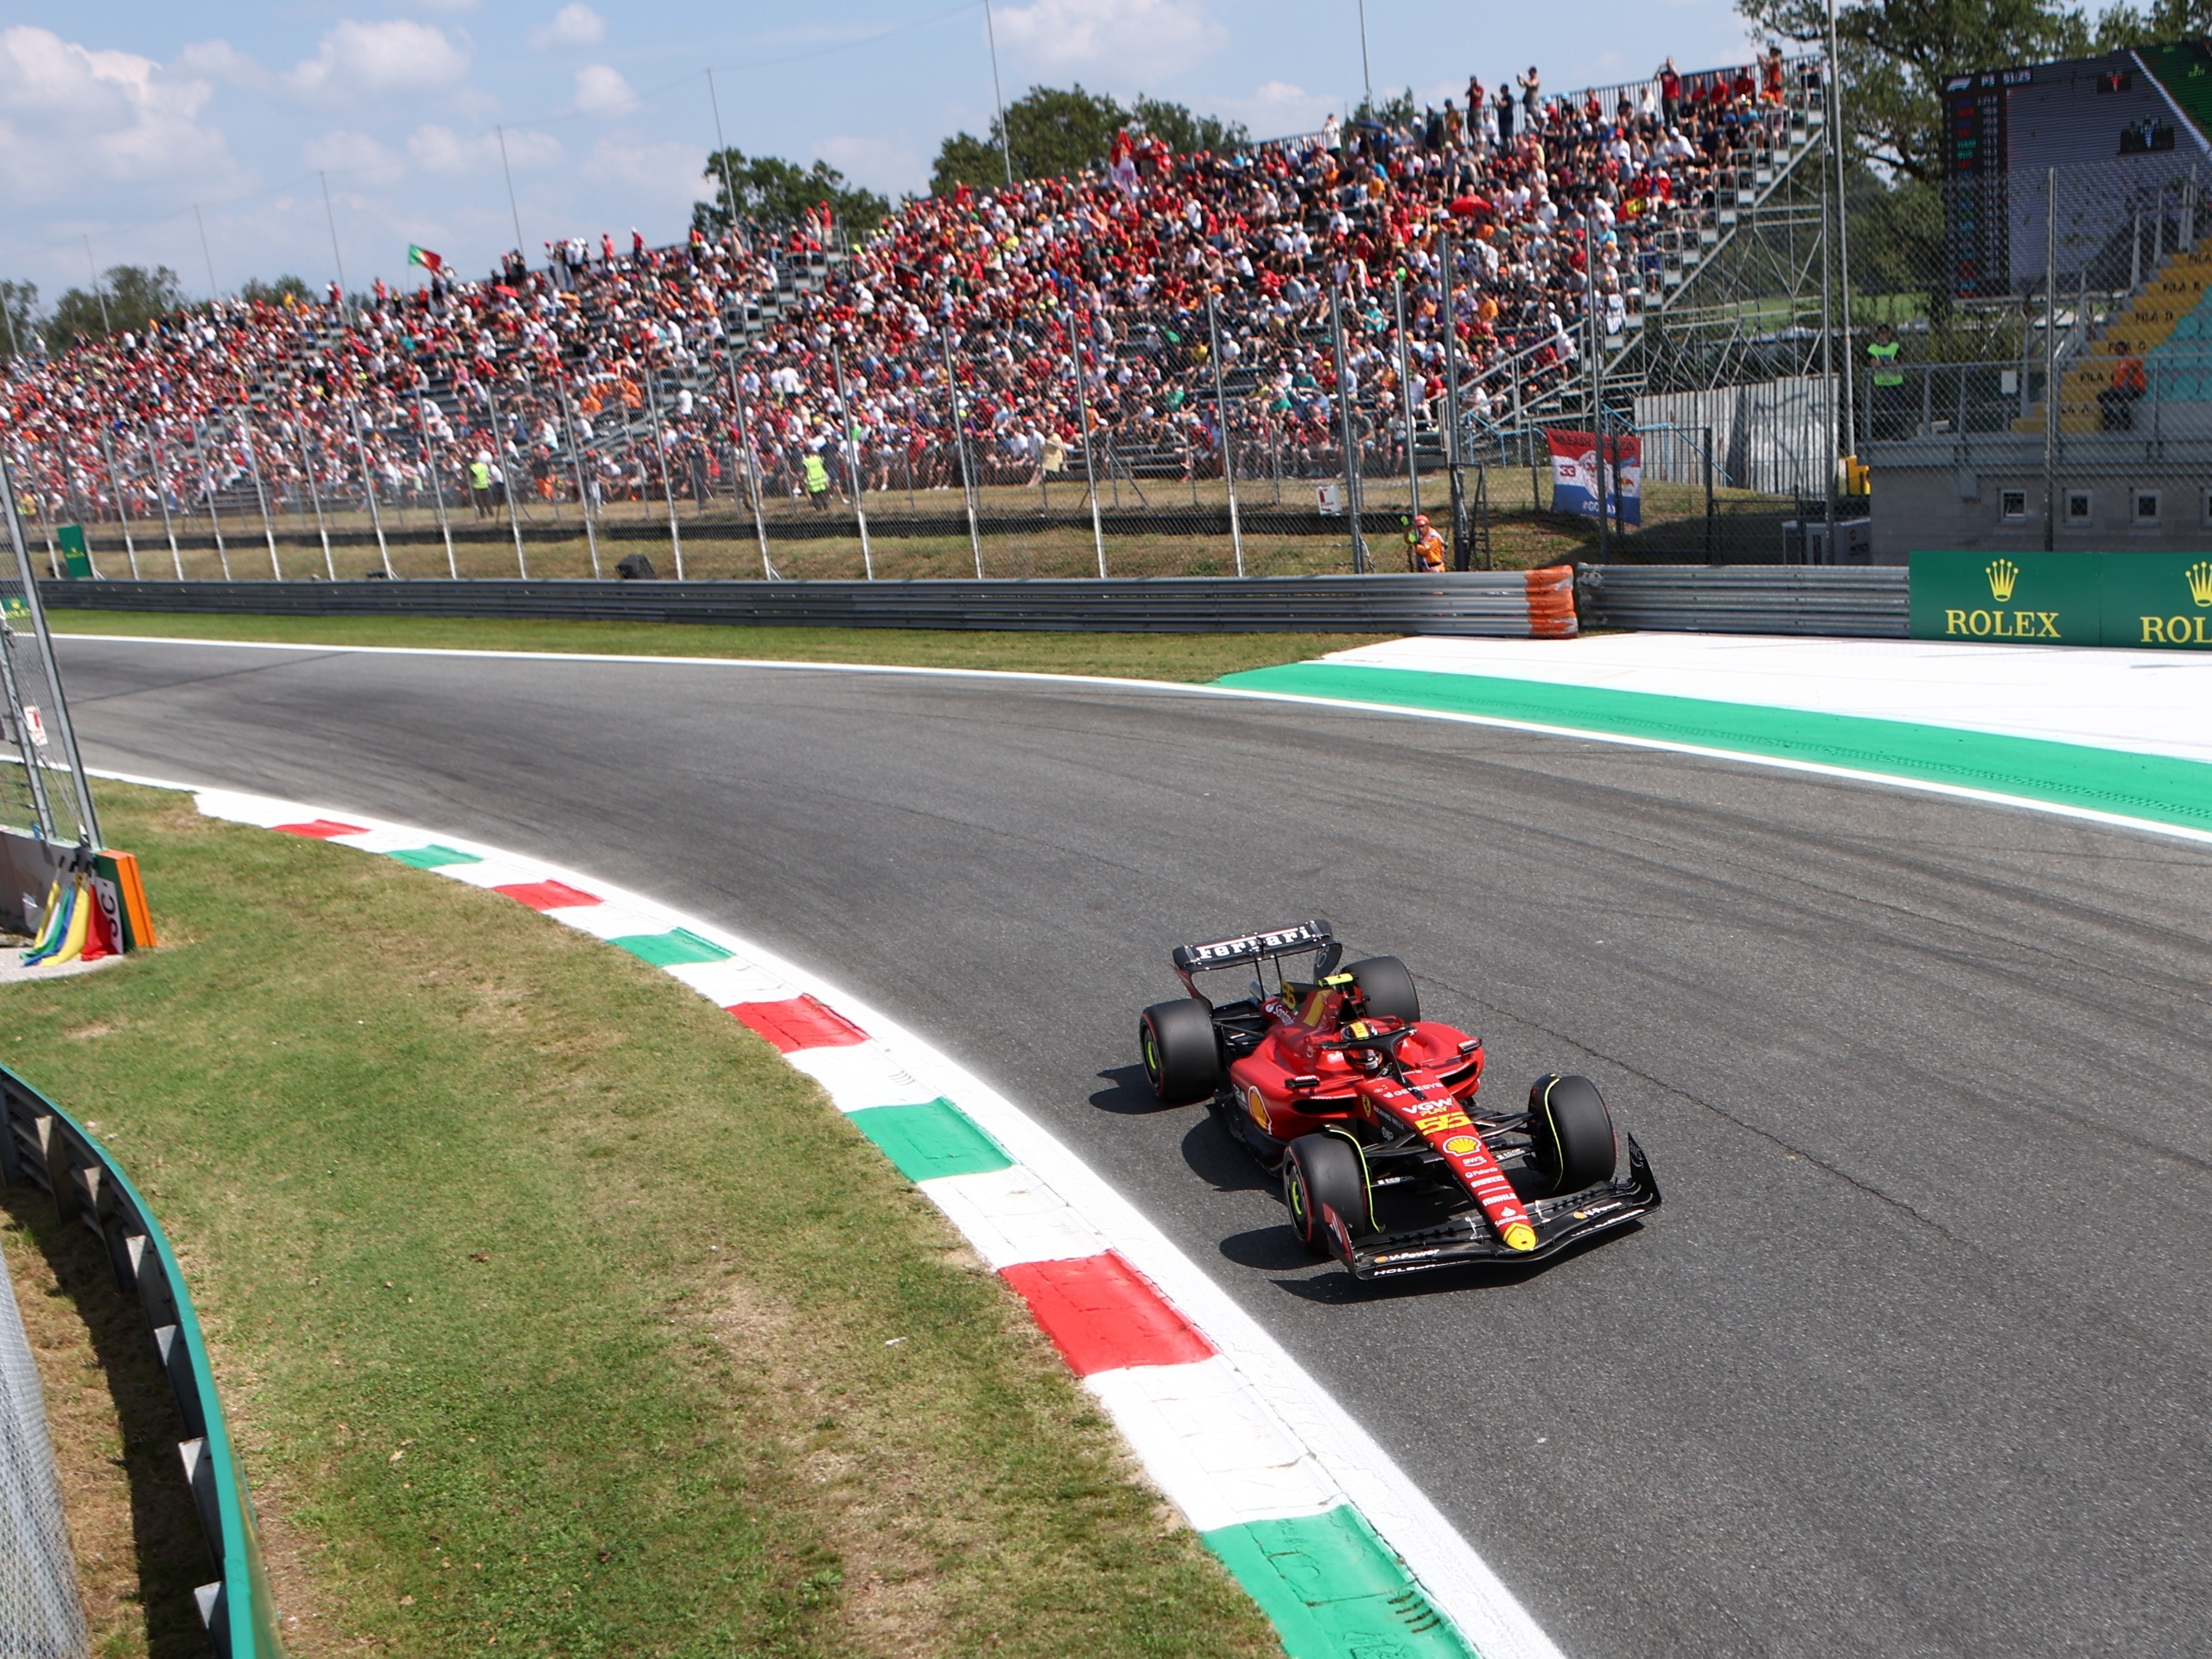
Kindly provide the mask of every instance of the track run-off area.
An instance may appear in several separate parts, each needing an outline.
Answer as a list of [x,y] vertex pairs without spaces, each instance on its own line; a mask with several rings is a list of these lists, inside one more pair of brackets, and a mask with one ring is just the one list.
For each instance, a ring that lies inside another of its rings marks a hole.
[[[2212,850],[2200,842],[1800,770],[1581,738],[1174,687],[955,673],[223,646],[63,637],[57,642],[91,764],[319,803],[461,834],[587,872],[744,933],[883,1007],[1023,1108],[1141,1210],[1370,1430],[1568,1655],[2199,1653],[2212,1553],[2204,1382],[2212,1340],[2212,1157],[2205,1081],[2212,987]],[[1298,1250],[1270,1184],[1199,1109],[1155,1109],[1134,1064],[1136,1012],[1176,994],[1170,946],[1317,915],[1330,917],[1354,954],[1404,957],[1431,1013],[1486,1038],[1489,1088],[1514,1099],[1542,1072],[1585,1072],[1650,1152],[1667,1205],[1648,1224],[1530,1272],[1448,1273],[1365,1289]]]

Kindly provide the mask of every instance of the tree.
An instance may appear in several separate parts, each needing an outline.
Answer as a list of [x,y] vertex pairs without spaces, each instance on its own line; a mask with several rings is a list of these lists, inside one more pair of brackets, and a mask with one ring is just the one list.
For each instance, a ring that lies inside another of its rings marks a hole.
[[1419,112],[1413,90],[1408,88],[1376,105],[1364,98],[1352,113],[1354,122],[1374,122],[1387,127],[1401,130],[1413,126]]
[[59,350],[80,338],[97,339],[112,331],[142,331],[152,319],[183,307],[185,300],[176,272],[165,266],[147,267],[119,265],[105,271],[100,287],[90,292],[73,288],[64,292],[42,329],[50,345]]
[[240,289],[240,297],[248,302],[281,305],[288,296],[295,301],[303,302],[312,298],[307,285],[302,277],[288,273],[266,284],[257,278],[249,278]]
[[38,290],[34,283],[21,281],[0,281],[0,362],[34,349]]
[[693,225],[716,237],[728,230],[732,218],[732,187],[736,191],[735,216],[773,232],[787,231],[827,201],[836,219],[854,234],[864,234],[876,228],[890,213],[891,204],[885,198],[851,185],[837,169],[817,159],[809,169],[777,157],[749,158],[733,148],[710,154],[702,176],[714,186],[714,201],[694,203]]
[[[2044,0],[1857,0],[1836,12],[1845,125],[1858,153],[1885,173],[1931,184],[1943,177],[1943,83],[1955,75],[2086,52],[2093,39],[2084,17]],[[1738,11],[1760,30],[1820,51],[1826,41],[1826,10],[1822,0],[1739,0]]]
[[1016,179],[1063,176],[1103,165],[1115,134],[1125,128],[1143,127],[1178,152],[1241,150],[1249,141],[1244,127],[1209,116],[1196,116],[1184,105],[1140,96],[1127,109],[1110,95],[1090,94],[1078,84],[1066,89],[1035,86],[1006,109],[1004,126],[994,118],[986,137],[960,131],[944,140],[933,172],[932,193],[950,195],[962,185],[986,188],[1004,184],[1008,160],[1001,138],[1011,134],[1011,165]]

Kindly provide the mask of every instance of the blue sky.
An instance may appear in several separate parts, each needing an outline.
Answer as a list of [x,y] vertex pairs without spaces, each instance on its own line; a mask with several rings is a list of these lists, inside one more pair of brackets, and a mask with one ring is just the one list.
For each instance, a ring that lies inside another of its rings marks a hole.
[[[98,7],[16,0],[0,40],[0,274],[33,280],[47,300],[88,278],[88,261],[167,264],[195,295],[219,287],[290,270],[319,285],[334,272],[319,172],[326,174],[348,283],[412,281],[403,263],[410,241],[435,249],[473,275],[515,241],[497,143],[503,126],[526,247],[570,233],[669,240],[683,232],[715,128],[704,70],[713,68],[726,141],[749,153],[823,159],[886,195],[923,189],[939,138],[957,128],[983,131],[993,106],[981,0],[870,0],[843,5],[674,3],[627,9],[610,0],[290,0],[289,3],[196,5],[114,0]],[[1007,97],[1036,82],[1164,97],[1245,122],[1257,137],[1309,130],[1362,91],[1356,0],[993,0],[1000,64]],[[1367,0],[1367,42],[1377,93],[1409,85],[1431,101],[1534,62],[1558,88],[1643,76],[1671,52],[1685,70],[1740,59],[1746,32],[1727,0],[1598,0],[1574,6]]]

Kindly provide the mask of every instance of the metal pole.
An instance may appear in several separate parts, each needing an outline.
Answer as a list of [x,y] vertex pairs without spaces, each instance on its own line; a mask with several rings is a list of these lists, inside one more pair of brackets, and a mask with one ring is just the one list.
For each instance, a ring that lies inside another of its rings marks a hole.
[[2045,374],[2045,419],[2044,447],[2045,518],[2044,550],[2054,550],[2056,527],[2056,472],[2057,435],[2060,428],[2060,389],[2056,378],[2056,269],[2057,167],[2046,169],[2046,298],[2044,344]]
[[335,226],[334,210],[328,189],[326,172],[318,172],[325,204],[326,216],[331,238],[340,296],[337,310],[342,322],[347,312],[347,283],[344,276],[337,234]]
[[457,559],[446,505],[442,492],[442,480],[437,461],[431,447],[431,432],[428,423],[422,389],[419,383],[414,389],[417,408],[418,427],[424,467],[430,476],[434,488],[434,497],[449,566],[449,578],[458,580]]
[[515,234],[517,255],[523,258],[526,267],[526,252],[520,224],[519,213],[507,148],[505,144],[503,125],[495,126],[507,191],[510,200],[511,217]]
[[1082,346],[1072,322],[1069,325],[1073,371],[1079,410],[1079,422],[1083,440],[1085,473],[1098,575],[1102,580],[1107,578],[1107,563],[1104,550],[1092,451],[1093,439],[1087,409]]
[[865,459],[860,435],[861,429],[850,404],[842,364],[842,354],[833,336],[831,342],[833,372],[839,400],[840,452],[850,472],[853,489],[853,502],[863,556],[866,580],[874,580],[871,540],[863,501]]
[[[1821,307],[1820,365],[1822,389],[1832,398],[1834,384],[1832,277],[1832,240],[1830,187],[1833,170],[1824,165],[1821,171],[1822,204],[1820,244]],[[1836,462],[1835,423],[1832,408],[1828,424],[1829,438],[1825,446],[1824,514],[1826,530],[1824,562],[1833,562],[1836,558],[1835,528]],[[1805,563],[1813,563],[1808,549]],[[1832,136],[1823,140],[1832,147]],[[1832,127],[1832,119],[1823,125]]]
[[1443,271],[1443,327],[1446,368],[1446,410],[1448,427],[1445,445],[1452,516],[1455,569],[1466,570],[1472,567],[1462,466],[1462,416],[1459,398],[1459,367],[1456,349],[1455,297],[1455,254],[1449,233],[1438,237]]
[[24,586],[26,604],[41,661],[54,701],[54,723],[70,769],[79,812],[80,840],[97,847],[105,845],[89,785],[70,716],[59,669],[53,653],[42,600],[34,572],[30,562],[17,512],[15,486],[3,447],[0,445],[0,495],[4,495],[9,538]]
[[210,279],[210,301],[220,298],[204,219],[199,205],[195,202],[193,209]]
[[571,454],[572,470],[579,492],[579,503],[586,534],[587,550],[594,580],[602,579],[603,573],[592,501],[583,465],[582,453],[574,411],[565,385],[556,379],[555,389],[561,403]]
[[1215,298],[1212,285],[1207,286],[1206,301],[1210,357],[1213,374],[1217,421],[1219,431],[1224,477],[1226,489],[1236,570],[1241,579],[1246,573],[1240,514],[1231,439],[1230,412],[1225,396]]
[[1365,106],[1371,115],[1374,106],[1364,0],[1358,0],[1358,10],[1359,27]]
[[356,447],[363,473],[365,494],[379,547],[381,563],[386,578],[392,580],[394,576],[374,483],[373,471],[366,447],[362,424],[357,406],[349,405],[348,413],[356,442]]
[[[501,486],[508,511],[513,539],[517,556],[519,573],[522,580],[529,580],[511,469],[503,464],[507,446],[507,438],[489,379],[484,384],[488,412],[491,420],[494,461],[500,462]],[[681,570],[680,541],[678,552],[679,578]],[[672,532],[674,520],[672,504],[671,515]],[[651,389],[648,378],[648,394]]]
[[1834,157],[1837,191],[1838,269],[1839,297],[1841,301],[1842,407],[1846,417],[1854,408],[1855,374],[1848,246],[1848,207],[1847,151],[1842,137],[1842,91],[1839,76],[1836,0],[1827,0],[1828,51],[1826,141]]
[[196,442],[203,471],[203,483],[207,496],[212,528],[224,580],[228,582],[234,579],[228,561],[227,549],[222,528],[214,480],[207,462],[206,428],[196,424]]
[[1355,442],[1352,390],[1343,332],[1340,290],[1333,285],[1330,291],[1330,317],[1336,379],[1336,392],[1346,482],[1346,509],[1351,523],[1351,544],[1353,574],[1366,574],[1371,566],[1364,540]]
[[112,325],[88,234],[82,235],[94,293],[100,308],[103,336],[112,332]]
[[26,730],[24,709],[13,665],[13,643],[16,632],[0,620],[0,692],[4,692],[8,713],[18,734],[26,780],[32,799],[37,831],[42,840],[55,840],[55,824],[51,803],[46,793],[44,769],[36,759]]
[[984,576],[975,489],[965,437],[961,398],[950,348],[949,330],[940,329],[939,335],[947,386],[949,418],[953,431],[961,474],[964,506],[970,536],[975,574],[980,581]]
[[302,422],[295,416],[293,428],[295,443],[301,453],[304,474],[314,509],[320,542],[325,557],[326,578],[333,581],[337,579],[331,545],[312,457],[306,443]]
[[1001,144],[1007,185],[1010,190],[1015,181],[1011,158],[1011,134],[1006,117],[995,50],[995,35],[990,0],[984,0],[988,42],[992,68],[994,100],[1001,136]]
[[180,551],[167,499],[167,492],[164,480],[164,468],[158,447],[152,441],[151,428],[142,424],[142,430],[145,432],[149,453],[153,464],[155,493],[161,511],[167,539],[173,558],[173,564],[176,580],[183,580]]
[[1585,215],[1585,313],[1583,333],[1589,353],[1589,384],[1590,421],[1595,453],[1599,563],[1610,562],[1611,522],[1617,489],[1607,464],[1602,392],[1602,330],[1598,316],[1595,281],[1598,246],[1595,212]]
[[111,487],[113,492],[126,545],[126,554],[134,580],[141,579],[135,546],[135,540],[125,498],[123,482],[117,470],[112,447],[104,419],[96,422],[96,429]]
[[1415,410],[1412,377],[1412,363],[1407,331],[1404,295],[1406,271],[1401,265],[1393,286],[1400,360],[1400,374],[1411,514],[1417,520],[1421,513],[1416,443]]
[[1706,532],[1706,556],[1708,564],[1717,562],[1716,507],[1714,491],[1714,471],[1712,451],[1712,428],[1708,426],[1702,428],[1704,439],[1703,451]]
[[751,490],[754,515],[764,580],[775,580],[776,574],[770,559],[769,541],[765,527],[763,491],[757,469],[737,364],[733,356],[730,367],[733,398],[738,425],[738,434],[748,483]]
[[265,488],[259,470],[247,410],[241,405],[236,411],[241,440],[246,450],[257,494],[257,499],[264,527],[264,535],[271,562],[273,578],[279,581],[283,580]]

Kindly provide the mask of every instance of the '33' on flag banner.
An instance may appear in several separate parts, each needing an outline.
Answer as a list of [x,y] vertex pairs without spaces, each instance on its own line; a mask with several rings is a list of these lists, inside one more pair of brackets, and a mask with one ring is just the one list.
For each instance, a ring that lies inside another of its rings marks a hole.
[[[1599,513],[1597,441],[1591,433],[1554,429],[1547,433],[1551,450],[1554,487],[1553,511],[1595,515]],[[1616,523],[1640,525],[1640,438],[1607,434],[1605,441],[1605,484]]]

